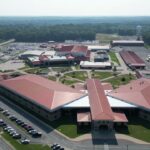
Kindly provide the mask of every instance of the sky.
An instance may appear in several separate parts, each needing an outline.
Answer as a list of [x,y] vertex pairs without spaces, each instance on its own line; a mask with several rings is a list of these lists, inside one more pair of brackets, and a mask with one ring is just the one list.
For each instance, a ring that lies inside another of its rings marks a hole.
[[150,16],[150,0],[0,0],[0,16]]

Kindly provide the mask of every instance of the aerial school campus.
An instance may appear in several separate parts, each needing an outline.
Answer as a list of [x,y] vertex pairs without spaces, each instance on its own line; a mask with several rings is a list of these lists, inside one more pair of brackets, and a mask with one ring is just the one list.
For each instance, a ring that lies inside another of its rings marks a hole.
[[[83,140],[90,139],[98,139],[109,143],[112,139],[116,141],[119,140],[114,136],[119,133],[128,135],[146,142],[150,142],[149,133],[150,133],[148,124],[150,120],[150,104],[149,100],[150,94],[150,89],[149,70],[150,66],[149,61],[145,60],[149,57],[147,50],[144,46],[144,41],[134,40],[114,40],[107,44],[102,45],[97,41],[87,41],[83,42],[71,41],[66,41],[63,43],[59,43],[54,41],[50,41],[46,43],[34,44],[12,42],[6,47],[4,52],[0,52],[7,54],[9,59],[3,63],[1,68],[7,64],[8,70],[2,70],[1,76],[0,89],[1,101],[5,103],[12,103],[27,111],[32,115],[39,118],[43,122],[53,128],[53,130],[65,138],[77,138],[83,137]],[[13,59],[11,54],[16,52],[21,51]],[[22,52],[22,48],[26,49]],[[143,51],[141,55],[141,50]]]

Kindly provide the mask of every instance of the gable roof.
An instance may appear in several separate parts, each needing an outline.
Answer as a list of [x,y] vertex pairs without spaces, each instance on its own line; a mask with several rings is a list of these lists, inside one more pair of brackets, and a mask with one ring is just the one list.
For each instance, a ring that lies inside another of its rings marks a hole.
[[36,103],[37,104],[42,106],[46,108],[50,111],[52,111],[62,106],[80,98],[86,95],[84,94],[86,93],[81,92],[70,87],[44,78],[36,75],[33,75],[29,74],[31,75],[26,75],[18,77],[0,82],[0,85],[28,99]]
[[108,120],[112,121],[114,120],[113,113],[110,106],[107,98],[104,92],[103,86],[102,86],[100,81],[96,79],[88,79],[87,82],[87,86],[89,98],[91,111],[92,119],[93,120]]
[[113,92],[108,93],[109,96],[114,97],[116,98],[124,101],[135,105],[141,107],[141,108],[150,109],[150,79],[140,78],[140,79],[132,81],[129,84],[121,86],[117,89],[112,91]]

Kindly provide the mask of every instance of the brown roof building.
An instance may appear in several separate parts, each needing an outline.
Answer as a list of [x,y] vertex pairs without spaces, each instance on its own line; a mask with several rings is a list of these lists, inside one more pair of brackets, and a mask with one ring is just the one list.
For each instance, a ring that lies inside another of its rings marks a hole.
[[109,96],[116,98],[121,100],[135,105],[141,108],[150,110],[150,81],[149,79],[141,78],[142,79],[135,80],[130,82],[129,84],[121,86],[117,89],[112,91],[113,92],[108,93]]
[[146,66],[144,61],[135,53],[131,51],[124,51],[124,50],[120,52],[120,54],[122,58],[127,65],[128,66],[132,68],[142,69],[146,68],[144,67]]
[[0,86],[1,86],[10,90],[16,93],[21,96],[25,97],[29,100],[49,110],[49,111],[53,111],[61,107],[66,104],[78,99],[84,96],[86,94],[63,84],[52,81],[36,75],[25,75],[23,76],[22,76],[6,80],[0,82]]
[[87,81],[87,86],[89,98],[90,104],[91,113],[92,117],[92,120],[109,120],[113,121],[114,120],[113,113],[106,97],[104,92],[103,87],[100,82],[100,81],[95,79],[95,80],[90,79],[88,80]]

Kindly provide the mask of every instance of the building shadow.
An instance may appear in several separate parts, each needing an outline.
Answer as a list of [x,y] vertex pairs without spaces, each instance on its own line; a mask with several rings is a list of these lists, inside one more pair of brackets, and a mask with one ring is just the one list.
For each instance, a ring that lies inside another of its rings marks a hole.
[[115,136],[115,132],[116,131],[112,130],[106,129],[108,130],[99,130],[95,131],[97,130],[94,131],[94,129],[91,133],[92,135],[92,139],[93,145],[106,145],[104,144],[109,145],[118,145],[118,144],[117,140]]

